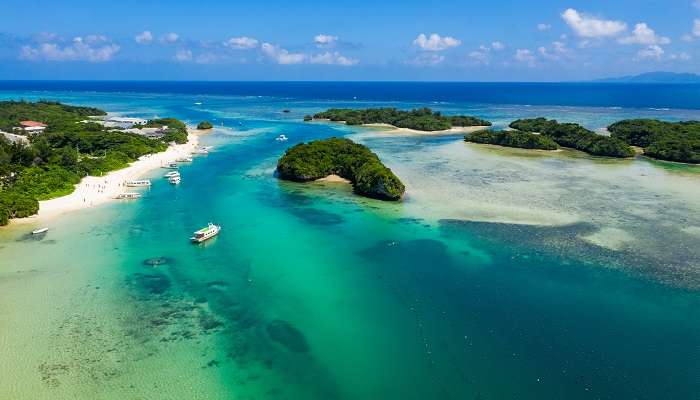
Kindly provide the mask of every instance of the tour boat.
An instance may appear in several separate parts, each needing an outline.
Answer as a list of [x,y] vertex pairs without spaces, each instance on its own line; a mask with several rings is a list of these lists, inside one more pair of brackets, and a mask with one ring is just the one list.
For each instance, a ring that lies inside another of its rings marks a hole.
[[279,141],[287,141],[288,139],[285,134],[281,134],[274,140]]
[[205,227],[195,232],[194,231],[194,236],[190,238],[192,242],[197,243],[201,243],[217,235],[221,231],[221,226],[214,224],[210,222],[207,227]]
[[177,171],[171,171],[167,173],[163,176],[166,178],[176,177],[180,177],[180,173]]
[[146,187],[151,186],[151,181],[149,180],[131,180],[126,182],[126,186],[129,187]]
[[44,228],[37,229],[32,231],[32,234],[35,235],[41,234],[47,232],[49,228],[46,227]]
[[140,193],[130,192],[124,192],[126,193],[121,193],[116,196],[116,199],[137,199],[141,197],[142,196]]
[[179,175],[175,176],[173,176],[169,178],[168,179],[169,183],[176,185],[180,183],[181,181],[181,179]]

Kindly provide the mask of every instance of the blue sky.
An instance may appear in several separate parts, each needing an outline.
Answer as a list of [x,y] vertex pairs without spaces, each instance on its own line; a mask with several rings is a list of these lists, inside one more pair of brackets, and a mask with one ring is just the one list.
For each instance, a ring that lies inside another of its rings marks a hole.
[[653,71],[700,72],[700,0],[673,0],[561,1],[557,0],[459,1],[324,1],[176,1],[112,1],[99,4],[94,1],[31,1],[3,0],[0,30],[0,79],[138,79],[239,80],[447,80],[470,81],[538,81],[581,80]]

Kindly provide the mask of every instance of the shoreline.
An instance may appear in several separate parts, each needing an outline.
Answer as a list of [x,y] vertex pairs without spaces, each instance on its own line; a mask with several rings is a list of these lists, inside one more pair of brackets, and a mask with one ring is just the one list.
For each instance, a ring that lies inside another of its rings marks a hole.
[[[354,125],[357,126],[393,134],[437,136],[440,135],[455,135],[468,133],[472,133],[478,131],[490,129],[490,126],[485,126],[453,127],[447,130],[431,131],[423,131],[414,129],[397,127],[393,125],[384,123],[374,123],[370,124]],[[328,119],[313,119],[312,122],[317,121],[343,124],[350,126],[344,121],[332,121]]]
[[181,157],[191,155],[199,143],[199,137],[207,132],[188,128],[188,141],[183,144],[172,144],[163,152],[148,154],[141,157],[124,168],[110,172],[102,177],[86,176],[75,186],[75,190],[67,195],[39,202],[39,210],[37,214],[28,217],[10,219],[8,226],[33,223],[53,218],[72,211],[90,208],[112,201],[116,201],[115,196],[125,191],[129,191],[123,183],[130,180],[135,180],[165,164],[171,163]]

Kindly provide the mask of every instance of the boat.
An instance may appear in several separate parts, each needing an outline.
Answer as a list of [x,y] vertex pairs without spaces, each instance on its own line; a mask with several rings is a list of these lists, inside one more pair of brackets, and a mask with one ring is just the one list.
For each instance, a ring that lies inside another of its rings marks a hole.
[[180,177],[180,173],[177,171],[171,171],[167,173],[163,176],[166,178],[177,177],[175,176]]
[[185,157],[181,157],[176,160],[178,162],[191,162],[193,161],[192,157],[186,156]]
[[48,231],[50,229],[46,227],[43,228],[37,229],[32,231],[31,233],[34,235],[36,235],[44,233]]
[[130,180],[125,183],[127,187],[146,187],[151,186],[151,181],[149,180]]
[[169,178],[168,179],[169,183],[176,185],[180,183],[181,182],[181,178],[178,174],[177,176],[173,176]]
[[285,134],[281,134],[276,138],[274,139],[277,141],[287,141],[288,139]]
[[142,196],[140,193],[130,192],[124,192],[126,193],[121,193],[116,196],[115,198],[118,199],[137,199],[141,197]]
[[195,232],[194,231],[194,236],[190,238],[193,243],[201,243],[217,235],[221,231],[221,226],[214,224],[210,222],[207,227],[202,228]]
[[207,148],[206,147],[203,147],[196,149],[192,152],[195,154],[208,154],[209,152]]
[[177,163],[169,163],[168,165],[164,166],[162,166],[162,168],[169,169],[178,169],[179,167]]
[[201,102],[196,102],[193,104],[197,105],[201,105],[203,103]]

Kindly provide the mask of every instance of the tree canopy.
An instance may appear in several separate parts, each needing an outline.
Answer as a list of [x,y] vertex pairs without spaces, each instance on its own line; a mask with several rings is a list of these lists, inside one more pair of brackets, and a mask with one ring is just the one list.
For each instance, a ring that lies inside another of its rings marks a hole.
[[700,163],[700,121],[669,122],[647,119],[635,119],[616,122],[608,127],[612,137],[622,140],[631,145],[644,148],[644,154],[651,157],[664,160],[697,164]]
[[300,182],[307,182],[335,174],[351,181],[355,192],[363,196],[385,200],[399,200],[403,195],[405,188],[402,182],[393,173],[390,169],[383,165],[377,155],[365,146],[344,138],[332,138],[298,144],[288,149],[278,162],[277,166],[278,176],[282,179]]
[[559,146],[550,138],[543,135],[515,130],[507,131],[497,131],[485,130],[471,133],[465,136],[465,141],[476,143],[497,145],[507,147],[511,147],[529,149],[556,150]]
[[475,117],[458,115],[456,116],[445,116],[438,112],[434,112],[429,108],[416,109],[409,111],[404,111],[393,108],[370,108],[366,109],[330,109],[324,112],[315,114],[312,118],[321,119],[328,119],[332,121],[343,121],[349,125],[358,125],[379,123],[388,124],[400,128],[406,128],[424,131],[437,131],[450,129],[454,126],[466,127],[471,126],[491,126],[490,122]]
[[197,125],[197,129],[199,130],[203,130],[212,129],[213,127],[212,123],[208,121],[202,121]]
[[544,118],[537,118],[535,119],[520,119],[515,121],[510,124],[511,128],[525,132],[532,132],[541,134],[550,138],[560,146],[572,148],[594,155],[622,158],[633,157],[635,153],[633,149],[626,143],[618,139],[597,134],[577,124],[571,123],[560,123],[555,120],[548,120]]

